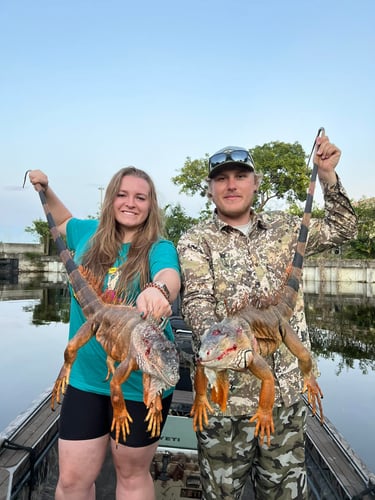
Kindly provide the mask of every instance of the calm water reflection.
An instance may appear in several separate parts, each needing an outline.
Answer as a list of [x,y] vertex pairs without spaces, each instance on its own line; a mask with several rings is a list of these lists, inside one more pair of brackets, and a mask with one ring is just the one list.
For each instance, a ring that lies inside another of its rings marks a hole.
[[351,296],[332,296],[313,294],[305,294],[307,317],[310,330],[313,351],[317,357],[321,374],[319,382],[324,392],[324,412],[339,431],[363,460],[371,471],[375,471],[375,439],[374,435],[375,401],[375,298],[355,295]]
[[[375,299],[357,295],[347,296],[306,293],[307,317],[311,332],[313,351],[317,357],[321,373],[320,384],[324,393],[324,410],[326,415],[371,470],[375,472],[375,463],[373,425],[375,414]],[[0,348],[3,355],[0,367],[0,432],[18,415],[29,408],[32,403],[43,392],[51,387],[60,368],[67,339],[69,308],[69,297],[63,279],[58,278],[59,283],[43,282],[36,280],[23,283],[0,283]]]
[[0,285],[0,350],[1,354],[0,375],[0,432],[18,415],[28,409],[39,395],[52,386],[58,372],[58,367],[63,363],[63,353],[67,340],[67,323],[69,314],[66,288],[41,288],[40,282],[36,288],[29,282],[27,287],[12,285]]

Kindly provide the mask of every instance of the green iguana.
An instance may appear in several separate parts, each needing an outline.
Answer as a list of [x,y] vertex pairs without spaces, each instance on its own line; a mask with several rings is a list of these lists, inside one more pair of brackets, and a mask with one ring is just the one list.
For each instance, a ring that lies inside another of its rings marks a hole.
[[[293,262],[282,295],[270,304],[264,305],[258,304],[254,305],[250,304],[220,322],[213,325],[202,335],[194,381],[195,397],[191,412],[194,429],[203,429],[203,424],[207,423],[207,412],[213,412],[207,397],[207,388],[211,387],[211,400],[220,405],[222,411],[225,410],[229,391],[228,370],[247,371],[261,379],[261,385],[258,409],[249,422],[256,422],[255,436],[259,436],[262,445],[266,434],[268,445],[270,444],[270,436],[274,429],[272,414],[275,394],[274,379],[270,368],[261,356],[273,354],[283,342],[297,358],[304,382],[303,391],[308,393],[308,401],[312,406],[313,414],[319,406],[321,424],[324,420],[321,401],[323,394],[312,372],[313,365],[311,356],[289,324],[295,306],[302,274],[302,268],[310,219],[317,172],[317,168],[315,164],[311,176],[310,184]],[[320,128],[318,136],[325,131]]]

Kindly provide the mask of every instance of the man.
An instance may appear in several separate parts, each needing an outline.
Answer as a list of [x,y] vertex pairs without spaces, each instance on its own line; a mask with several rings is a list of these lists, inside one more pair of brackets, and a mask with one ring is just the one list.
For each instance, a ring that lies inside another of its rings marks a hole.
[[[260,183],[260,177],[255,171],[254,163],[247,149],[229,146],[209,157],[208,196],[216,207],[211,220],[202,222],[191,229],[181,237],[178,248],[183,278],[183,296],[182,309],[185,320],[192,327],[194,352],[198,352],[201,336],[210,325],[221,320],[247,295],[253,303],[262,302],[283,288],[287,268],[293,257],[301,223],[300,218],[282,212],[254,213],[252,203]],[[229,371],[229,396],[225,413],[221,412],[218,406],[210,401],[214,410],[203,430],[197,432],[199,459],[203,492],[206,500],[238,499],[250,473],[253,480],[256,499],[307,499],[307,488],[304,451],[304,434],[307,409],[301,399],[302,380],[296,359],[283,344],[274,354],[266,359],[274,374],[276,395],[273,416],[275,427],[270,446],[260,444],[254,433],[255,424],[248,421],[257,409],[260,381],[249,373]],[[325,136],[317,137],[314,161],[318,166],[318,176],[323,190],[326,214],[325,219],[311,221],[306,255],[311,255],[355,237],[357,218],[335,170],[342,152]],[[301,288],[290,324],[306,346],[310,347],[304,311],[303,294]]]

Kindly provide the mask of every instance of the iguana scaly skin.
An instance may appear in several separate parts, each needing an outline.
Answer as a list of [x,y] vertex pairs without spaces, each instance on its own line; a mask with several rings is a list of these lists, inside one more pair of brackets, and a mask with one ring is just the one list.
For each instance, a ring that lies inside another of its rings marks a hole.
[[195,397],[191,412],[194,429],[203,429],[203,425],[208,423],[207,412],[214,412],[207,398],[207,388],[211,387],[211,400],[220,405],[221,411],[225,410],[229,391],[228,370],[249,371],[261,380],[261,385],[258,409],[249,422],[256,422],[255,436],[259,436],[262,445],[265,435],[269,446],[270,436],[274,429],[272,414],[275,395],[274,378],[270,368],[261,356],[273,354],[279,346],[283,342],[298,359],[299,367],[303,375],[303,392],[307,392],[314,415],[318,405],[322,424],[323,416],[321,400],[322,392],[312,372],[313,365],[311,355],[289,324],[296,302],[302,274],[303,259],[305,251],[318,166],[314,165],[294,258],[286,282],[283,292],[272,304],[247,305],[234,314],[215,324],[202,335],[194,380]]
[[[176,385],[179,378],[179,357],[175,344],[168,340],[159,326],[151,321],[142,319],[138,311],[133,307],[122,305],[105,303],[83,276],[84,272],[77,267],[57,229],[47,204],[45,195],[40,186],[38,190],[50,229],[61,259],[65,265],[72,288],[87,320],[68,343],[64,353],[64,363],[54,385],[52,393],[51,406],[53,410],[55,402],[59,403],[69,381],[70,372],[77,355],[77,351],[94,336],[100,343],[107,354],[107,380],[112,373],[110,384],[111,401],[113,408],[113,418],[111,430],[115,430],[115,439],[117,444],[121,433],[124,440],[130,432],[131,417],[127,410],[121,387],[133,370],[141,370],[143,374],[143,386],[144,402],[148,410],[146,419],[152,437],[159,436],[162,419],[162,391]],[[115,368],[115,362],[120,363]]]

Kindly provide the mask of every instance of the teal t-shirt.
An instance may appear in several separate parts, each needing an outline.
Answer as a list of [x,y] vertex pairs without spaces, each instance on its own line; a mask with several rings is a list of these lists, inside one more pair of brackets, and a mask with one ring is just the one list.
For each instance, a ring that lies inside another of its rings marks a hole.
[[[77,357],[73,365],[70,378],[70,384],[77,389],[106,395],[110,395],[109,381],[105,381],[107,370],[106,360],[107,355],[99,342],[94,337],[78,350]],[[74,254],[74,260],[78,265],[87,249],[91,238],[97,230],[98,220],[89,219],[83,220],[73,218],[67,223],[67,246]],[[176,250],[172,242],[165,240],[160,240],[152,245],[149,255],[150,280],[161,270],[165,268],[171,268],[180,273],[178,257]],[[142,372],[138,370],[131,373],[128,379],[122,386],[124,398],[135,401],[143,401],[143,393]],[[70,314],[69,338],[73,337],[80,327],[85,323],[86,319],[76,299],[72,295]],[[117,260],[112,267],[119,267],[126,259],[130,244],[123,244]],[[168,322],[164,331],[168,339],[174,340],[171,324]],[[163,392],[163,398],[173,392],[173,388]],[[140,294],[139,283],[135,291],[136,295]]]

